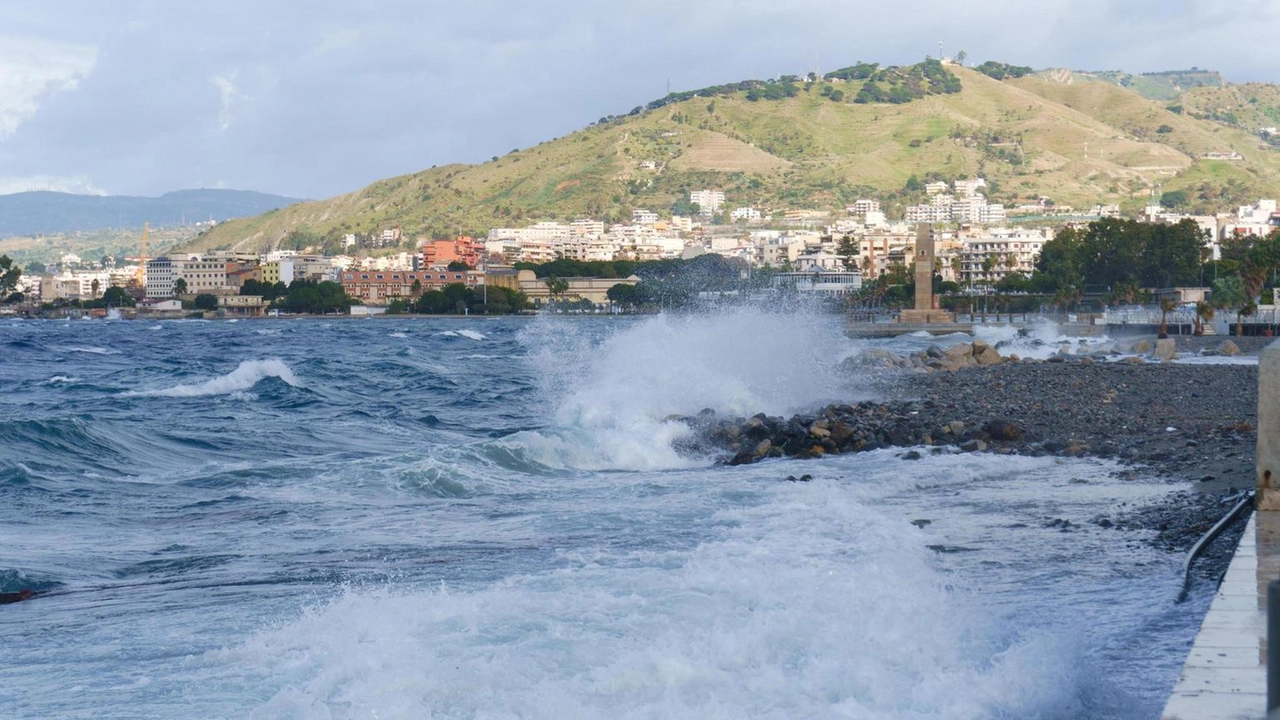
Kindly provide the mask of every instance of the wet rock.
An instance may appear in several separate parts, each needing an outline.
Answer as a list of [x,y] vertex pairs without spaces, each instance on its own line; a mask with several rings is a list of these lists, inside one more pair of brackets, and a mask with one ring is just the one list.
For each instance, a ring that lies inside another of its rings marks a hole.
[[908,460],[918,460],[922,459],[921,453],[915,450],[911,450],[901,456],[901,459]]
[[915,519],[909,522],[919,528],[923,528],[931,524],[933,520],[927,519]]
[[1023,430],[1015,424],[1002,419],[996,419],[988,422],[982,429],[994,440],[1008,442],[1020,440],[1023,436]]
[[1131,347],[1131,352],[1138,354],[1146,354],[1151,352],[1153,348],[1151,342],[1147,340],[1140,340],[1133,343]]
[[1225,340],[1216,347],[1217,354],[1228,356],[1235,356],[1240,354],[1240,349],[1236,343],[1230,340]]
[[1156,358],[1166,362],[1174,359],[1177,355],[1176,348],[1176,341],[1171,338],[1156,339],[1154,354]]

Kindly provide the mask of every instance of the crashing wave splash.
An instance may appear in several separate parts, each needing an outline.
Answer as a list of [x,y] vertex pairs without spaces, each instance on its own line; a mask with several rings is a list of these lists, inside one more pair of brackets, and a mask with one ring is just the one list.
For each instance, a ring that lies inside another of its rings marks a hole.
[[281,359],[273,359],[243,361],[234,371],[198,384],[186,384],[164,389],[127,392],[124,396],[155,397],[197,397],[230,394],[247,391],[259,382],[270,377],[278,378],[293,387],[300,387],[301,383],[290,368]]

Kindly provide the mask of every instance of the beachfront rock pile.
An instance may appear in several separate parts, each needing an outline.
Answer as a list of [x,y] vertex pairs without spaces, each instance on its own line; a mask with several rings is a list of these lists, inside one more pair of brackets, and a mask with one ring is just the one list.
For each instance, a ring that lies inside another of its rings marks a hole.
[[1184,347],[1179,348],[1178,341],[1173,338],[1160,339],[1134,339],[1109,342],[1093,345],[1062,343],[1047,359],[1023,358],[1015,353],[1001,354],[1002,345],[992,346],[981,340],[944,347],[935,345],[921,352],[904,355],[881,349],[872,349],[848,359],[847,368],[859,370],[905,370],[918,372],[955,371],[967,368],[990,366],[1013,362],[1021,362],[1029,364],[1077,362],[1087,364],[1102,361],[1121,361],[1131,364],[1142,364],[1149,361],[1167,362],[1192,353],[1202,356],[1234,356],[1240,354],[1241,348],[1232,340],[1212,341],[1212,345],[1200,340],[1193,348],[1188,338],[1183,338]]
[[[723,461],[731,465],[747,464],[774,457],[811,458],[897,447],[936,446],[963,452],[993,451],[1003,453],[1017,452],[1043,454],[1049,451],[1027,438],[1023,428],[1006,419],[992,418],[980,423],[966,422],[957,418],[941,419],[933,402],[865,403],[829,406],[812,415],[797,414],[788,419],[762,413],[748,418],[718,418],[712,410],[705,410],[693,417],[677,418],[696,430],[695,439],[690,445],[700,450],[713,449],[724,454]],[[904,454],[906,459],[919,459],[919,451]]]

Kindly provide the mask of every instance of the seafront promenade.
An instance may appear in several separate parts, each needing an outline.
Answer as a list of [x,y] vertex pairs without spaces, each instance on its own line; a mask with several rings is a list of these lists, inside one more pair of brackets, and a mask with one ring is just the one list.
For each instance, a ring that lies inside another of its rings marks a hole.
[[1268,660],[1267,625],[1268,583],[1280,577],[1280,340],[1261,352],[1259,366],[1255,512],[1241,540],[1187,658],[1179,678],[1161,716],[1163,720],[1253,720],[1280,715],[1267,713],[1267,666]]

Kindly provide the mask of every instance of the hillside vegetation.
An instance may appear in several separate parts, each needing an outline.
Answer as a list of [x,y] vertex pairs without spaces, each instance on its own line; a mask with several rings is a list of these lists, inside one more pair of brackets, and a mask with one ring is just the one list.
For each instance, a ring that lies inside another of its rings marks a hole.
[[[772,82],[748,81],[670,95],[619,117],[608,117],[578,132],[477,165],[450,165],[381,181],[353,193],[225,223],[198,239],[191,248],[260,249],[279,245],[292,231],[323,239],[399,226],[410,243],[417,237],[483,233],[489,228],[587,216],[613,221],[629,218],[633,209],[646,208],[665,214],[692,189],[724,189],[730,207],[838,209],[860,197],[879,197],[891,212],[921,198],[909,180],[986,176],[993,201],[1015,204],[1047,195],[1059,204],[1086,208],[1098,202],[1140,207],[1154,189],[1185,190],[1191,208],[1210,209],[1280,194],[1280,155],[1244,123],[1233,125],[1205,118],[1192,99],[1217,87],[1200,87],[1157,102],[1122,84],[1067,71],[1026,74],[1020,66],[988,65],[989,74],[932,61],[905,68],[884,68],[864,62],[818,78],[784,77]],[[1202,154],[1239,152],[1243,160],[1202,160]],[[1152,80],[1169,87],[1193,81],[1177,74]]]

